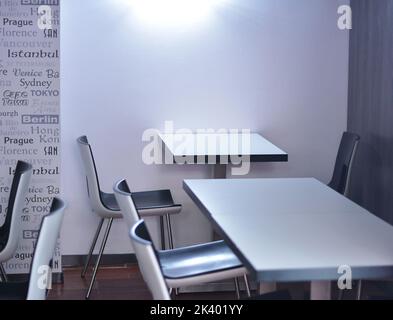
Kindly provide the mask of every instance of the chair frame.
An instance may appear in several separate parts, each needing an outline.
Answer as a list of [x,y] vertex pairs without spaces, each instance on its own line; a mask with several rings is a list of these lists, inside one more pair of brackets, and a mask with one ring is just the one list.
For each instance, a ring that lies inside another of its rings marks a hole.
[[[220,271],[214,274],[205,274],[176,279],[167,279],[163,274],[160,262],[160,252],[156,251],[153,243],[152,243],[150,235],[146,227],[144,220],[139,220],[130,230],[129,236],[135,250],[142,275],[150,290],[155,300],[170,300],[170,290],[199,283],[209,282],[213,280],[222,280],[230,278],[236,279],[240,276],[243,276],[246,284],[247,294],[250,298],[251,295],[247,277],[247,271],[244,266],[233,269]],[[239,287],[236,285],[237,293],[237,297],[240,298]],[[217,273],[221,274],[218,277]]]
[[12,183],[8,204],[8,210],[5,221],[2,227],[0,227],[1,239],[5,245],[0,254],[0,274],[3,282],[7,282],[8,280],[5,270],[2,263],[12,258],[16,251],[19,243],[21,228],[21,218],[25,204],[25,199],[27,194],[33,171],[32,165],[22,161],[18,161]]
[[[103,196],[107,196],[112,195],[103,192],[100,188],[99,180],[95,161],[92,149],[87,137],[85,135],[78,138],[77,141],[85,171],[88,195],[92,209],[100,218],[99,224],[95,233],[80,277],[85,278],[90,265],[97,242],[102,230],[105,220],[108,220],[99,250],[97,259],[94,266],[92,276],[85,298],[89,299],[100,265],[114,219],[121,219],[123,216],[120,210],[114,210],[106,207],[103,200]],[[161,238],[162,247],[165,248],[164,216],[165,216],[168,235],[168,244],[170,248],[173,248],[173,237],[170,214],[181,212],[181,205],[177,205],[172,208],[166,208],[166,215],[160,214]],[[144,208],[141,212],[147,216],[157,216],[159,212],[163,210],[162,208]]]
[[[54,198],[52,202],[50,213],[43,218],[31,266],[30,278],[27,295],[27,300],[46,300],[47,290],[45,287],[39,285],[42,281],[43,273],[40,267],[50,267],[50,262],[53,257],[60,231],[66,206],[65,202],[58,198]],[[50,284],[48,282],[51,278],[49,274],[47,274],[46,284]]]
[[[349,189],[350,183],[353,167],[354,160],[356,156],[360,139],[360,136],[356,134],[348,132],[344,132],[341,140],[337,155],[332,178],[328,185],[332,188],[346,196],[347,198],[349,195]],[[338,162],[342,145],[345,140],[346,136],[350,136],[354,140],[353,143],[351,153],[347,164],[344,164],[344,168],[340,168],[343,170],[340,177],[345,179],[343,187],[343,190],[336,190],[340,186],[334,186],[334,182],[337,178],[336,174],[336,170],[341,167],[338,167]],[[341,176],[345,173],[345,177]]]

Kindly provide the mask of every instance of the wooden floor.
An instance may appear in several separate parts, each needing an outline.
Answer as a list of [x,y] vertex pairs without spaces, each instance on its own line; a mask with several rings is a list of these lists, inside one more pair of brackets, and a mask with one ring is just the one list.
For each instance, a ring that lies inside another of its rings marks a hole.
[[[125,266],[116,268],[112,267],[104,267],[99,270],[96,282],[92,291],[90,299],[93,300],[149,300],[152,298],[142,278],[137,265]],[[81,268],[68,268],[64,270],[64,284],[54,285],[49,294],[49,300],[84,300],[91,274],[88,274],[85,279],[80,278]],[[176,300],[236,300],[235,292],[220,292],[218,293],[195,293],[189,294],[183,293],[175,297]],[[279,289],[285,289],[289,290],[293,299],[306,299],[309,295],[308,289],[309,285],[305,283],[297,283],[295,284],[280,284]],[[372,294],[379,295],[384,294],[378,285],[368,282],[365,289],[365,296]],[[345,299],[354,299],[355,289],[345,295]],[[332,293],[333,298],[337,297],[337,292]]]
[[[89,300],[151,300],[152,298],[144,282],[137,266],[132,266],[113,268],[103,268],[99,270],[94,287]],[[49,294],[49,300],[84,300],[86,292],[90,279],[91,274],[88,274],[85,279],[81,279],[81,268],[64,269],[64,284],[58,285],[54,285]],[[227,293],[181,294],[175,298],[178,300],[199,300],[197,299],[208,300],[221,299],[230,300],[235,299],[235,292],[229,292]]]

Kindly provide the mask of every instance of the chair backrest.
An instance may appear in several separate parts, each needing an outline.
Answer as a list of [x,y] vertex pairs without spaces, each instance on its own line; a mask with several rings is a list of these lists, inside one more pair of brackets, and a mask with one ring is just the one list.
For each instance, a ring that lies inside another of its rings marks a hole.
[[338,192],[346,196],[348,195],[349,185],[353,162],[356,154],[359,141],[360,141],[360,137],[356,134],[348,132],[344,132],[342,137],[337,156],[333,174],[331,182],[330,181],[329,186]]
[[154,300],[170,300],[170,296],[168,290],[161,268],[156,251],[153,244],[149,233],[146,227],[144,220],[139,220],[132,228],[130,231],[130,236],[138,262],[141,273],[152,295]]
[[9,197],[7,213],[4,224],[0,229],[0,240],[2,249],[0,255],[1,261],[6,261],[12,258],[18,246],[21,230],[21,223],[23,210],[25,206],[25,200],[32,175],[33,169],[31,165],[22,161],[18,161],[15,171]]
[[43,218],[38,238],[35,249],[31,267],[29,285],[27,297],[27,300],[45,300],[48,286],[51,280],[51,273],[50,262],[53,257],[63,218],[65,206],[66,206],[64,202],[58,198],[54,198],[51,207],[50,213]]
[[127,224],[128,230],[130,230],[140,219],[140,217],[137,210],[133,200],[132,195],[126,180],[124,179],[119,181],[115,184],[113,188],[116,199],[119,206],[122,214]]
[[99,211],[103,209],[103,206],[101,201],[99,181],[93,154],[92,149],[90,145],[86,136],[80,136],[77,140],[83,164],[86,177],[87,186],[88,194],[91,206],[94,211]]

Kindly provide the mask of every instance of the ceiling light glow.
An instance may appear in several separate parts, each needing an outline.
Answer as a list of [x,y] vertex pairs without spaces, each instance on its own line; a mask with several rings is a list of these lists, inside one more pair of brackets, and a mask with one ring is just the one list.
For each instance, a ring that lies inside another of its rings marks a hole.
[[223,3],[226,0],[129,0],[134,14],[140,20],[153,26],[166,27],[180,27],[199,23],[207,19],[213,12],[214,8]]

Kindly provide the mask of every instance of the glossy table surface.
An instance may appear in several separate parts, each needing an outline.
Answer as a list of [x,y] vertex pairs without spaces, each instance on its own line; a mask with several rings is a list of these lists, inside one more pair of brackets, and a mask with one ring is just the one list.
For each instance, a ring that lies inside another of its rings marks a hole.
[[313,281],[336,280],[340,277],[338,270],[340,266],[351,266],[353,279],[375,279],[393,277],[393,227],[315,179],[309,178],[299,179],[231,179],[209,180],[185,180],[183,186],[185,190],[212,223],[215,231],[223,237],[256,279],[263,281]]
[[178,133],[176,134],[159,134],[160,138],[167,149],[173,156],[176,159],[183,157],[189,157],[196,160],[199,157],[212,157],[220,162],[220,157],[240,156],[250,156],[250,162],[279,162],[288,161],[288,154],[279,148],[259,134],[255,133],[246,134],[242,133],[236,134],[202,133],[184,134]]

